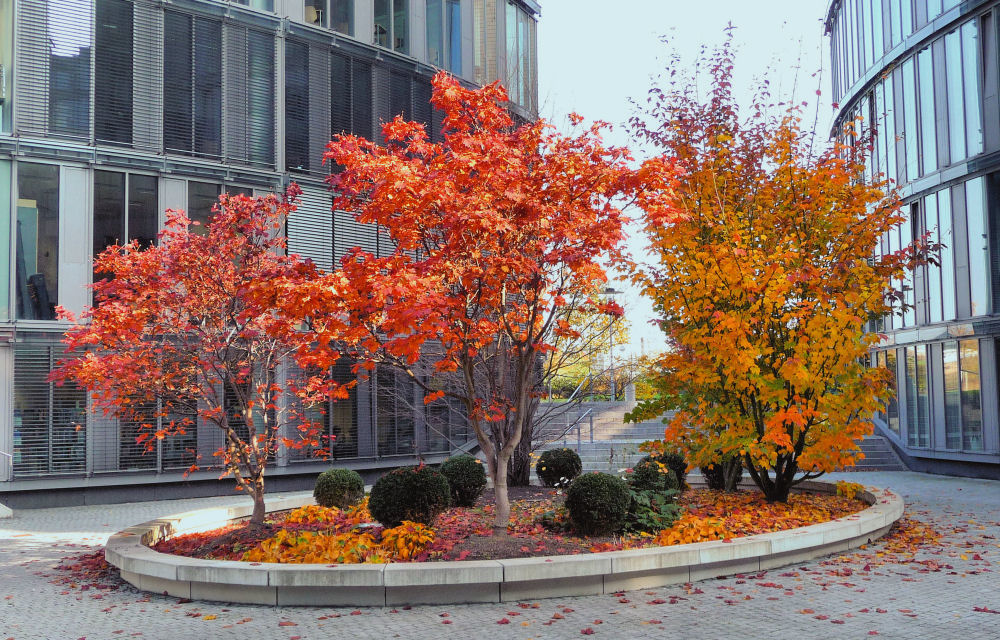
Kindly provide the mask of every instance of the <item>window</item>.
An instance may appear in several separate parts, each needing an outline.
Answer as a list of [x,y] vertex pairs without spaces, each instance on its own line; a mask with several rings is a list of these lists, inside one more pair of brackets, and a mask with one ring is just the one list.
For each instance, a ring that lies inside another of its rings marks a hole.
[[14,94],[12,73],[13,65],[13,30],[14,26],[13,5],[13,0],[0,0],[0,131],[7,132],[11,131],[12,126],[11,117],[12,98]]
[[330,11],[330,28],[340,33],[353,36],[354,34],[354,0],[331,0]]
[[309,170],[308,144],[309,140],[309,49],[306,44],[287,39],[285,58],[285,161],[288,170]]
[[373,131],[372,94],[372,70],[369,64],[337,54],[331,54],[331,133],[335,135],[339,133],[352,133],[371,140]]
[[461,75],[461,8],[458,0],[427,0],[427,15],[426,19],[427,33],[428,62],[440,68],[444,68],[456,75]]
[[927,345],[919,345],[905,348],[905,362],[907,433],[907,442],[909,446],[925,448],[930,446],[929,416],[929,400],[927,370]]
[[931,48],[926,48],[917,54],[917,63],[919,78],[919,100],[921,129],[922,173],[927,174],[937,171],[936,121],[934,99],[933,66]]
[[897,354],[895,349],[891,349],[884,352],[884,365],[888,370],[890,374],[890,396],[885,408],[887,426],[893,432],[898,435],[900,430],[899,423],[898,397],[897,380]]
[[94,171],[93,246],[94,258],[107,247],[136,240],[143,248],[155,244],[158,230],[158,193],[156,176],[99,171]]
[[909,58],[902,64],[903,108],[903,134],[905,146],[905,156],[906,180],[911,181],[916,180],[919,175],[919,162],[918,142],[919,134],[917,112],[917,99],[914,72],[914,66],[913,58]]
[[98,0],[96,6],[95,40],[96,44],[94,93],[95,107],[94,132],[97,141],[131,144],[132,140],[133,95],[132,78],[133,28],[133,4],[124,0]]
[[983,138],[981,114],[979,102],[980,98],[978,62],[978,37],[976,23],[974,19],[961,26],[963,82],[965,91],[964,95],[966,119],[966,133],[967,155],[971,156],[982,152],[983,146]]
[[230,22],[225,27],[226,53],[225,73],[226,89],[226,101],[224,131],[225,154],[227,162],[273,167],[275,163],[275,39],[273,33],[250,29]]
[[55,0],[48,3],[47,22],[48,76],[48,131],[72,137],[88,138],[90,133],[90,98],[91,60],[93,45],[92,37],[91,4],[89,0]]
[[397,51],[404,54],[408,54],[408,14],[407,0],[374,0],[374,29],[373,40],[374,44]]
[[218,197],[222,191],[219,184],[190,181],[188,185],[188,206],[186,214],[191,221],[200,223],[200,227],[192,227],[193,232],[205,234],[207,225],[212,215],[212,209],[218,202]]
[[164,97],[163,140],[166,151],[218,158],[221,154],[222,31],[220,22],[169,11],[164,12],[164,42],[163,85]]
[[949,138],[951,162],[955,163],[966,158],[966,143],[963,78],[962,67],[961,42],[958,31],[953,31],[945,36],[946,81],[947,85],[948,107]]
[[253,8],[261,10],[273,12],[274,8],[274,0],[233,0],[239,4],[247,5]]
[[19,343],[14,348],[13,469],[15,477],[37,476],[61,473],[79,473],[86,470],[86,450],[87,400],[85,390],[70,382],[59,385],[47,379],[56,361],[63,357],[64,346],[33,343]]
[[319,26],[326,26],[325,20],[326,18],[326,0],[304,0],[304,18],[305,22]]
[[15,233],[16,255],[16,285],[17,317],[21,319],[54,320],[58,297],[59,225],[59,166],[53,165],[19,163],[17,169],[16,229]]
[[402,72],[392,71],[390,74],[390,94],[389,98],[390,116],[393,118],[398,115],[402,116],[404,120],[412,120],[411,79],[410,75]]
[[943,361],[945,398],[945,425],[946,447],[950,449],[960,449],[968,451],[983,451],[983,441],[981,395],[978,340],[969,340],[946,342],[943,346]]
[[989,296],[989,266],[985,219],[987,214],[985,203],[984,179],[980,177],[965,182],[969,265],[971,312],[972,317],[984,315],[990,313]]
[[403,374],[387,367],[378,368],[375,378],[375,386],[377,445],[378,456],[416,454],[414,388],[412,382]]

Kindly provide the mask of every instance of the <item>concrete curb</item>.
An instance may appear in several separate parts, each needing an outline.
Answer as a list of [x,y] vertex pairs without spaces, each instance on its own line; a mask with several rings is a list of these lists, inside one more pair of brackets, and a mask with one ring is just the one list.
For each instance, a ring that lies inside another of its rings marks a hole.
[[13,511],[8,507],[2,503],[0,503],[0,519],[13,517]]
[[[858,497],[871,505],[859,513],[830,522],[785,531],[738,538],[729,543],[717,541],[685,545],[590,554],[483,561],[396,563],[384,565],[300,565],[203,560],[158,553],[148,547],[167,537],[216,528],[231,520],[250,516],[251,505],[204,509],[169,516],[124,529],[110,537],[104,550],[107,561],[121,570],[122,578],[142,590],[185,598],[253,604],[323,606],[394,606],[408,604],[449,604],[479,602],[502,602],[553,597],[591,595],[685,583],[725,575],[766,570],[852,549],[882,537],[904,512],[903,499],[888,490],[869,488]],[[268,498],[268,511],[286,510],[313,503],[311,492]],[[835,493],[835,485],[822,482],[805,482],[798,487],[816,493]]]

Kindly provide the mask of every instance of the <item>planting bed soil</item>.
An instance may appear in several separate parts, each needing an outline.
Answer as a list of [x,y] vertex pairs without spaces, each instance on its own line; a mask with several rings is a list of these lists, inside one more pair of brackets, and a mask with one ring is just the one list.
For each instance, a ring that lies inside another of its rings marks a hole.
[[[381,542],[383,528],[372,521],[365,506],[342,511],[312,506],[289,511],[272,513],[262,526],[238,521],[214,530],[172,537],[153,546],[158,552],[206,559],[284,562],[333,563],[468,560],[480,560],[576,554],[721,540],[806,526],[844,517],[867,507],[849,488],[842,495],[794,494],[787,504],[767,504],[756,490],[726,493],[701,489],[687,489],[676,498],[683,514],[671,527],[655,532],[625,536],[581,537],[573,534],[562,507],[565,495],[556,489],[533,487],[512,487],[509,491],[512,507],[512,523],[506,535],[492,536],[493,491],[486,490],[473,508],[450,508],[437,518],[428,537],[426,529],[407,530],[397,535],[412,543],[400,552]],[[316,553],[316,542],[337,541],[336,549]]]

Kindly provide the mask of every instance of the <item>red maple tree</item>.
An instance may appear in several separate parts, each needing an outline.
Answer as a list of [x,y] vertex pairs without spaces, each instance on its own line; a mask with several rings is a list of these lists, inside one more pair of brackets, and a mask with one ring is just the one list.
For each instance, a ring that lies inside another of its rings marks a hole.
[[[182,211],[168,211],[166,226],[156,245],[143,249],[136,243],[109,247],[94,259],[95,273],[108,276],[92,285],[96,304],[78,319],[62,308],[59,316],[75,323],[65,336],[66,350],[80,355],[64,359],[53,375],[54,380],[73,379],[89,391],[96,407],[140,425],[137,440],[152,452],[158,440],[195,430],[197,420],[221,428],[225,441],[215,455],[221,457],[225,475],[232,475],[255,502],[251,522],[260,523],[264,517],[264,474],[282,442],[291,447],[320,447],[320,426],[295,409],[327,398],[346,396],[346,390],[331,380],[324,369],[310,368],[310,374],[283,380],[278,369],[307,345],[311,336],[300,331],[296,320],[279,317],[271,311],[290,288],[317,276],[313,264],[285,254],[281,232],[299,189],[293,184],[282,199],[274,195],[256,197],[222,194],[206,232],[198,234]],[[298,403],[280,400],[286,392]]]
[[[388,363],[404,373],[425,392],[425,402],[449,401],[463,407],[495,487],[495,529],[505,531],[509,519],[508,464],[526,428],[531,400],[541,395],[541,356],[551,350],[556,337],[576,331],[565,319],[565,308],[578,292],[594,291],[606,281],[605,262],[620,253],[625,219],[619,199],[630,194],[638,178],[625,149],[604,146],[600,136],[604,123],[581,127],[582,118],[573,115],[574,135],[561,135],[542,120],[516,127],[504,106],[508,97],[499,83],[471,91],[443,72],[434,78],[432,104],[444,113],[442,143],[431,142],[424,125],[397,118],[383,127],[385,146],[351,135],[336,136],[324,158],[342,169],[330,181],[338,193],[335,207],[354,212],[359,222],[379,225],[396,246],[392,254],[380,258],[356,249],[343,259],[341,269],[302,288],[297,300],[287,302],[292,315],[306,316],[322,325],[322,318],[346,320],[350,338],[364,353],[365,367]],[[622,311],[615,303],[584,296],[581,306],[614,316]],[[337,348],[319,328],[319,350]]]

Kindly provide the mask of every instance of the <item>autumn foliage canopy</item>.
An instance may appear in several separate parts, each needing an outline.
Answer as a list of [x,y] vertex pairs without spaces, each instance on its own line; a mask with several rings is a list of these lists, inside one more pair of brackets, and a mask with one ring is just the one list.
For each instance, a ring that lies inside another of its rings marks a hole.
[[[83,354],[63,361],[55,376],[59,380],[73,379],[89,391],[97,407],[139,425],[138,441],[152,454],[159,440],[197,429],[197,422],[218,427],[219,456],[224,469],[255,499],[254,521],[264,520],[264,473],[280,445],[321,448],[320,427],[292,409],[347,394],[321,370],[284,381],[278,375],[279,367],[307,346],[311,337],[299,330],[297,319],[280,317],[271,310],[291,290],[318,275],[312,264],[284,254],[283,226],[299,188],[293,185],[283,199],[273,195],[254,198],[223,193],[206,230],[202,231],[180,212],[168,210],[166,227],[155,246],[144,248],[135,243],[111,246],[94,259],[94,269],[99,279],[93,286],[95,306],[86,310],[78,322],[65,310],[61,316],[77,323],[65,334],[68,350]],[[286,392],[298,402],[283,403],[279,400]]]
[[769,500],[786,500],[789,488],[800,481],[853,463],[861,457],[857,442],[872,430],[871,416],[890,395],[887,371],[864,366],[867,353],[880,337],[868,332],[867,321],[893,311],[892,283],[919,257],[913,247],[891,255],[872,257],[881,236],[904,220],[896,197],[885,180],[864,180],[863,145],[837,145],[815,154],[810,136],[801,130],[798,110],[791,109],[775,117],[767,115],[766,95],[749,107],[750,118],[740,119],[731,90],[733,54],[725,46],[709,61],[713,79],[710,96],[702,102],[690,87],[654,88],[644,115],[633,121],[640,136],[677,162],[681,172],[668,204],[680,211],[680,218],[664,219],[653,212],[644,222],[656,264],[637,273],[634,279],[659,310],[670,349],[656,363],[661,398],[641,405],[634,416],[654,416],[675,406],[681,409],[666,429],[666,442],[683,448],[690,464],[703,466],[738,457]]
[[616,198],[629,195],[637,178],[627,165],[628,152],[601,143],[602,122],[583,128],[579,116],[573,118],[576,135],[561,135],[543,121],[516,126],[506,108],[507,94],[498,83],[471,91],[443,72],[433,79],[433,106],[444,113],[441,142],[432,141],[424,125],[397,117],[383,127],[384,145],[346,134],[334,138],[325,157],[340,170],[330,181],[338,194],[334,207],[354,212],[361,223],[376,224],[396,246],[391,255],[377,257],[357,250],[344,258],[341,270],[303,290],[301,306],[288,311],[310,317],[318,328],[319,348],[337,349],[323,334],[324,318],[347,318],[349,340],[367,354],[368,363],[393,364],[424,390],[426,403],[448,400],[461,406],[475,432],[498,492],[497,524],[505,527],[509,509],[505,499],[508,460],[523,435],[530,402],[540,394],[539,357],[551,350],[556,338],[576,331],[564,318],[564,308],[572,298],[582,307],[613,316],[622,313],[617,305],[577,293],[597,290],[607,279],[602,261],[620,250],[625,219]]

